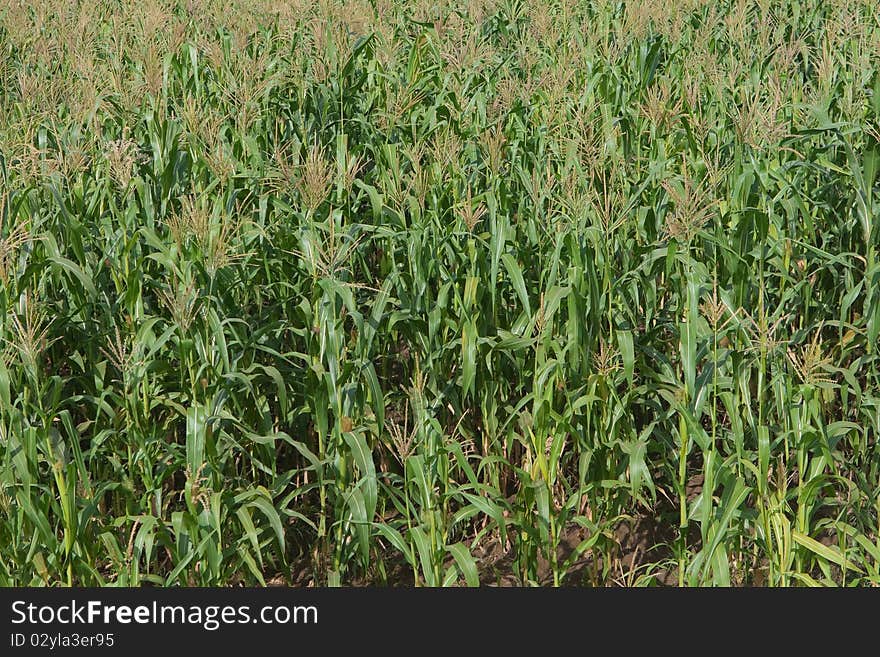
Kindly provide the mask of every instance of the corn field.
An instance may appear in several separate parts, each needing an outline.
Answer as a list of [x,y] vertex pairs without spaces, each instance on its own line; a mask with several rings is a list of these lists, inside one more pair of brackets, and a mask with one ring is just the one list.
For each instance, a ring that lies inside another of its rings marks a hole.
[[872,0],[428,1],[0,0],[0,586],[402,585],[407,586],[873,586],[880,582],[880,16]]

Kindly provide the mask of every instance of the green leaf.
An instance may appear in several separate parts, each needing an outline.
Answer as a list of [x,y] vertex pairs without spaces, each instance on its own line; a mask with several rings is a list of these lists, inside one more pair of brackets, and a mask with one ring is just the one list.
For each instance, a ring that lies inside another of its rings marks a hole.
[[628,330],[618,330],[617,335],[618,343],[623,363],[624,370],[629,386],[632,387],[634,378],[634,368],[635,360],[633,339],[632,332]]
[[508,253],[501,254],[501,260],[504,265],[522,305],[526,315],[530,317],[531,313],[529,299],[526,287],[521,269],[512,255]]
[[254,507],[261,511],[268,521],[275,534],[282,553],[283,554],[285,550],[285,538],[280,516],[278,512],[272,504],[268,491],[262,488],[257,488],[238,495],[234,500],[239,503],[244,502],[246,506]]
[[437,579],[434,573],[434,559],[429,539],[421,527],[413,527],[410,532],[416,546],[420,561],[422,574],[427,586],[434,587],[438,585]]
[[826,546],[812,538],[796,531],[792,531],[792,537],[795,542],[821,557],[843,568],[862,573],[863,571],[847,559],[838,551],[830,546]]
[[448,551],[452,556],[464,578],[469,587],[479,587],[480,583],[476,565],[472,556],[466,546],[462,543],[457,543],[446,547]]

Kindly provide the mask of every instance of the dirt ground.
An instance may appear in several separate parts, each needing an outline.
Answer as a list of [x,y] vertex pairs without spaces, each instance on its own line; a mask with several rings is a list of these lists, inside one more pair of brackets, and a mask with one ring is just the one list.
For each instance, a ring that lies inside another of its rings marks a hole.
[[[607,553],[610,557],[607,576],[602,574],[606,566],[594,551],[587,550],[571,564],[560,584],[564,586],[595,586],[600,580],[611,586],[653,585],[665,586],[677,584],[677,574],[670,547],[677,530],[670,532],[668,522],[658,523],[656,518],[647,515],[618,523],[609,537]],[[473,550],[481,585],[511,587],[535,585],[553,586],[553,575],[550,562],[542,556],[537,557],[537,580],[524,582],[517,571],[517,561],[514,549],[503,546],[496,535],[488,538]],[[384,579],[388,586],[414,586],[412,570],[399,555],[386,560],[384,577],[368,577],[349,582],[352,586],[371,586]],[[269,585],[308,587],[315,585],[312,563],[303,562],[294,566],[289,580],[280,575],[266,579]],[[561,535],[558,556],[559,563],[566,561],[583,541],[589,537],[589,531],[579,526],[571,526]]]
[[[672,547],[678,535],[677,510],[668,504],[653,513],[646,513],[618,521],[605,537],[605,549],[588,549],[568,566],[560,586],[675,586],[678,582],[677,564],[674,559]],[[553,586],[552,564],[543,556],[537,556],[537,579],[526,582],[519,573],[515,549],[501,544],[500,536],[487,535],[472,550],[482,586],[516,587],[521,586]],[[385,560],[383,571],[345,583],[354,586],[414,586],[412,568],[396,553]],[[314,568],[310,559],[294,565],[289,579],[279,575],[267,580],[270,585],[310,587],[315,585]],[[590,533],[585,528],[572,524],[563,531],[557,556],[558,563],[566,562]],[[687,482],[686,495],[689,501],[695,500],[702,490],[702,475],[696,475]],[[688,537],[688,545],[693,549],[699,542],[699,533],[695,528]]]

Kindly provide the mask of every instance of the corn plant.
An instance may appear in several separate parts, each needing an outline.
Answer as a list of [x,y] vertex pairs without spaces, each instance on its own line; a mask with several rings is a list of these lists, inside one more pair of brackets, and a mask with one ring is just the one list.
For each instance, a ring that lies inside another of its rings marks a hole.
[[880,28],[872,2],[526,1],[294,3],[40,0],[0,6],[0,584],[45,586],[293,584],[513,585],[866,586],[880,583],[878,338],[880,334]]

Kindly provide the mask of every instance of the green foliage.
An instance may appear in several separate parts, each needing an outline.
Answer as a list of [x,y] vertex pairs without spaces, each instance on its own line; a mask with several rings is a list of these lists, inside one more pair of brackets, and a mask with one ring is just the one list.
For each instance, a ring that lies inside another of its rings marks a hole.
[[[652,2],[282,3],[70,2],[0,2],[0,585],[206,585],[288,583],[458,585],[493,584],[880,585],[880,366],[877,349],[880,332],[880,29],[872,2]],[[622,531],[650,525],[652,538],[633,552]]]

